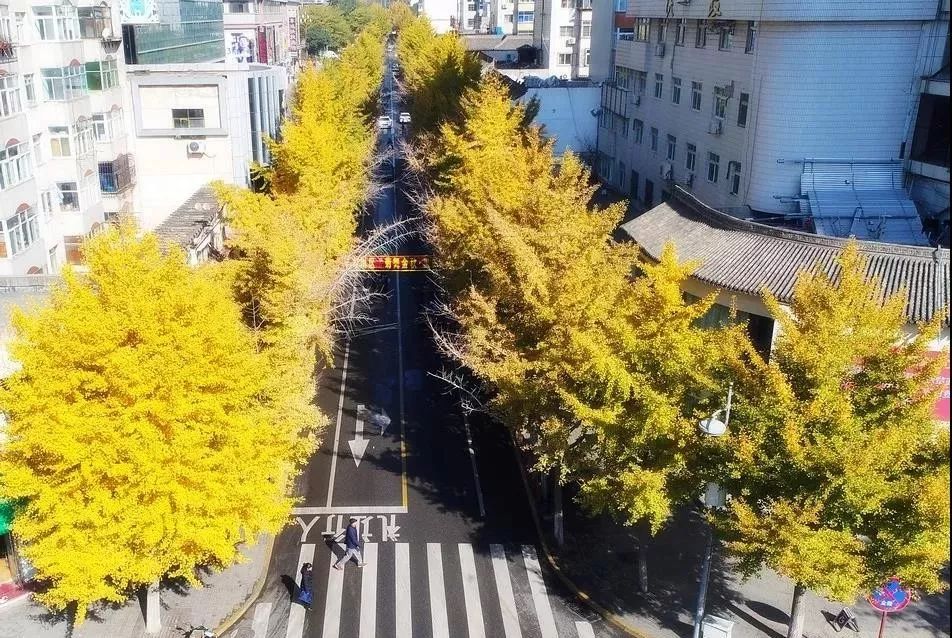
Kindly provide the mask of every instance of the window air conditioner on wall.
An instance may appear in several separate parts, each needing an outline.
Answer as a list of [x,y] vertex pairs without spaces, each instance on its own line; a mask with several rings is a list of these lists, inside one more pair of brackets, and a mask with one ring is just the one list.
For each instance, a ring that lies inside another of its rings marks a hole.
[[203,141],[192,140],[187,143],[187,154],[192,155],[204,154],[206,150],[206,143]]
[[576,39],[573,37],[565,39],[565,46],[572,46],[576,43]]
[[663,162],[660,167],[660,175],[663,180],[672,180],[673,168],[672,164],[669,162]]
[[712,118],[709,125],[709,133],[713,135],[718,135],[722,134],[723,128],[723,120],[716,118]]

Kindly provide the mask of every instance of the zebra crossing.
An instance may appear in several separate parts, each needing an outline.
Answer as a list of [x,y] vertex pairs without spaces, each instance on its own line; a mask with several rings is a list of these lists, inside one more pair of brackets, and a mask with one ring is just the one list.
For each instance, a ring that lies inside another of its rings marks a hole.
[[[324,638],[394,636],[398,638],[595,638],[595,629],[590,623],[561,615],[561,624],[557,623],[535,547],[531,545],[516,546],[432,543],[364,543],[365,568],[357,569],[352,561],[343,571],[333,569],[334,560],[344,552],[339,544],[334,555],[323,545],[301,544],[296,583],[300,586],[300,567],[307,563],[313,564],[314,607],[309,611],[295,603],[290,608],[285,638],[319,637]],[[276,618],[266,619],[271,612],[270,603],[258,603],[268,606],[267,610],[255,609],[254,638],[276,637],[274,630],[282,625]]]

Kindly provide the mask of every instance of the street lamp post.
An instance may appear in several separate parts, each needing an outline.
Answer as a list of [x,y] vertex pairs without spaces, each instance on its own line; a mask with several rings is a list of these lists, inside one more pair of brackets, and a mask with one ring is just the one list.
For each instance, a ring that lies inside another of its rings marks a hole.
[[[707,525],[706,530],[706,540],[693,629],[693,638],[700,638],[701,628],[704,612],[713,552],[713,530]],[[730,417],[733,389],[733,383],[729,384],[726,406],[723,410],[718,410],[710,417],[699,422],[699,428],[705,436],[718,437],[726,434]],[[708,508],[720,506],[720,490],[714,484],[709,484],[705,494],[704,507]],[[717,419],[721,412],[724,412],[724,422]]]

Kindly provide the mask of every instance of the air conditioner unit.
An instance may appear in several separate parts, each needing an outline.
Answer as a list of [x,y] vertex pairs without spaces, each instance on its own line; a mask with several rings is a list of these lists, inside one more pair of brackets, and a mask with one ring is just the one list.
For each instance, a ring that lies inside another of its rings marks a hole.
[[663,162],[660,167],[660,175],[663,180],[672,180],[673,168],[671,162]]
[[664,57],[665,53],[665,43],[657,43],[655,47],[655,55],[658,57]]
[[692,186],[695,178],[695,174],[693,173],[688,173],[685,182],[688,187]]
[[723,128],[723,120],[716,118],[712,118],[709,125],[709,133],[713,135],[718,135],[722,134]]
[[565,39],[565,46],[571,46],[575,45],[576,41],[577,40],[573,37]]
[[204,141],[190,140],[192,141],[187,142],[187,154],[192,155],[204,154],[206,151],[206,142]]

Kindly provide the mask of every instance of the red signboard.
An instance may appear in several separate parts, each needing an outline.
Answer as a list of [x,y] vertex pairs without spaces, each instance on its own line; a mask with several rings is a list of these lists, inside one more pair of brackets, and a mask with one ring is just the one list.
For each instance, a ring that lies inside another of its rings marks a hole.
[[430,269],[431,265],[430,257],[425,255],[376,255],[367,257],[363,266],[363,270],[370,271],[418,271]]
[[264,27],[260,26],[257,29],[257,62],[265,64],[269,63],[268,52],[268,46],[267,35]]

